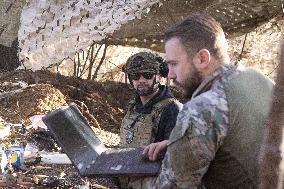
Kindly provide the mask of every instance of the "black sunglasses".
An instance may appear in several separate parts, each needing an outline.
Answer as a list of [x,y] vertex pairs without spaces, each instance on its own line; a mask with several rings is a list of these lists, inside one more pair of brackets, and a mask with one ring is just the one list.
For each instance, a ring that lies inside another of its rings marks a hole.
[[141,76],[142,75],[145,79],[150,80],[148,79],[152,79],[155,74],[156,73],[150,72],[136,72],[138,73],[133,73],[129,74],[129,79],[134,80],[139,80]]

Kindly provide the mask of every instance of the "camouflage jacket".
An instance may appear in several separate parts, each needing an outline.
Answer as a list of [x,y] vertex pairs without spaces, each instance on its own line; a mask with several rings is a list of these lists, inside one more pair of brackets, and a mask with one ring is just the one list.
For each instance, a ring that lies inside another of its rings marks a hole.
[[160,188],[164,189],[177,188],[202,188],[202,178],[207,171],[211,162],[214,158],[217,151],[222,144],[227,133],[229,124],[228,115],[229,110],[224,89],[224,83],[231,78],[234,73],[238,72],[235,66],[229,65],[223,65],[213,72],[210,76],[205,79],[194,93],[191,100],[184,104],[183,108],[178,115],[176,125],[170,136],[167,152],[163,161],[162,170],[158,177],[146,178],[142,181],[137,179],[137,183],[133,182],[132,188]]

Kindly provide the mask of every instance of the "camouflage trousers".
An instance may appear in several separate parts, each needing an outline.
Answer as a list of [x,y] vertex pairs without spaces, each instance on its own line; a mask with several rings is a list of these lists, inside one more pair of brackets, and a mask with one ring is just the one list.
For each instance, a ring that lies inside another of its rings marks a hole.
[[128,187],[130,189],[148,189],[148,188],[150,189],[149,186],[155,186],[155,184],[157,177],[134,177],[136,178],[132,178],[129,180]]

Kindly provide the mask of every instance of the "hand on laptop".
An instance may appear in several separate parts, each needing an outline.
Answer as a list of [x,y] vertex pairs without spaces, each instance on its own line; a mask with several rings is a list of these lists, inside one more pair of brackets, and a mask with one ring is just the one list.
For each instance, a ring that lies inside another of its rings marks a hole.
[[169,141],[167,140],[165,140],[163,141],[149,144],[148,146],[144,147],[143,154],[144,155],[148,157],[150,159],[148,160],[155,161],[157,160],[163,156],[167,148],[167,145]]

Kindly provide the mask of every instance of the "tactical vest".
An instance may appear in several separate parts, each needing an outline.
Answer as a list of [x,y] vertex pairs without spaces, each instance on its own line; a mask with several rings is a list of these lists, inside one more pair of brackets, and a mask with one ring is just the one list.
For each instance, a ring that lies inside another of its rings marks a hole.
[[263,137],[265,122],[269,112],[272,98],[273,86],[274,86],[270,79],[253,70],[247,70],[240,73],[231,80],[225,85],[225,91],[227,98],[229,110],[229,127],[228,132],[223,144],[217,152],[215,157],[203,179],[203,183],[207,189],[253,189],[257,188],[259,175],[259,165],[258,158]]
[[151,111],[151,113],[147,114],[143,113],[139,113],[135,111],[135,105],[130,106],[122,122],[120,132],[120,147],[123,148],[129,147],[130,148],[141,147],[145,145],[147,145],[155,141],[161,116],[161,114],[164,108],[165,107],[171,103],[176,103],[174,98],[167,98],[153,105],[153,107]]

